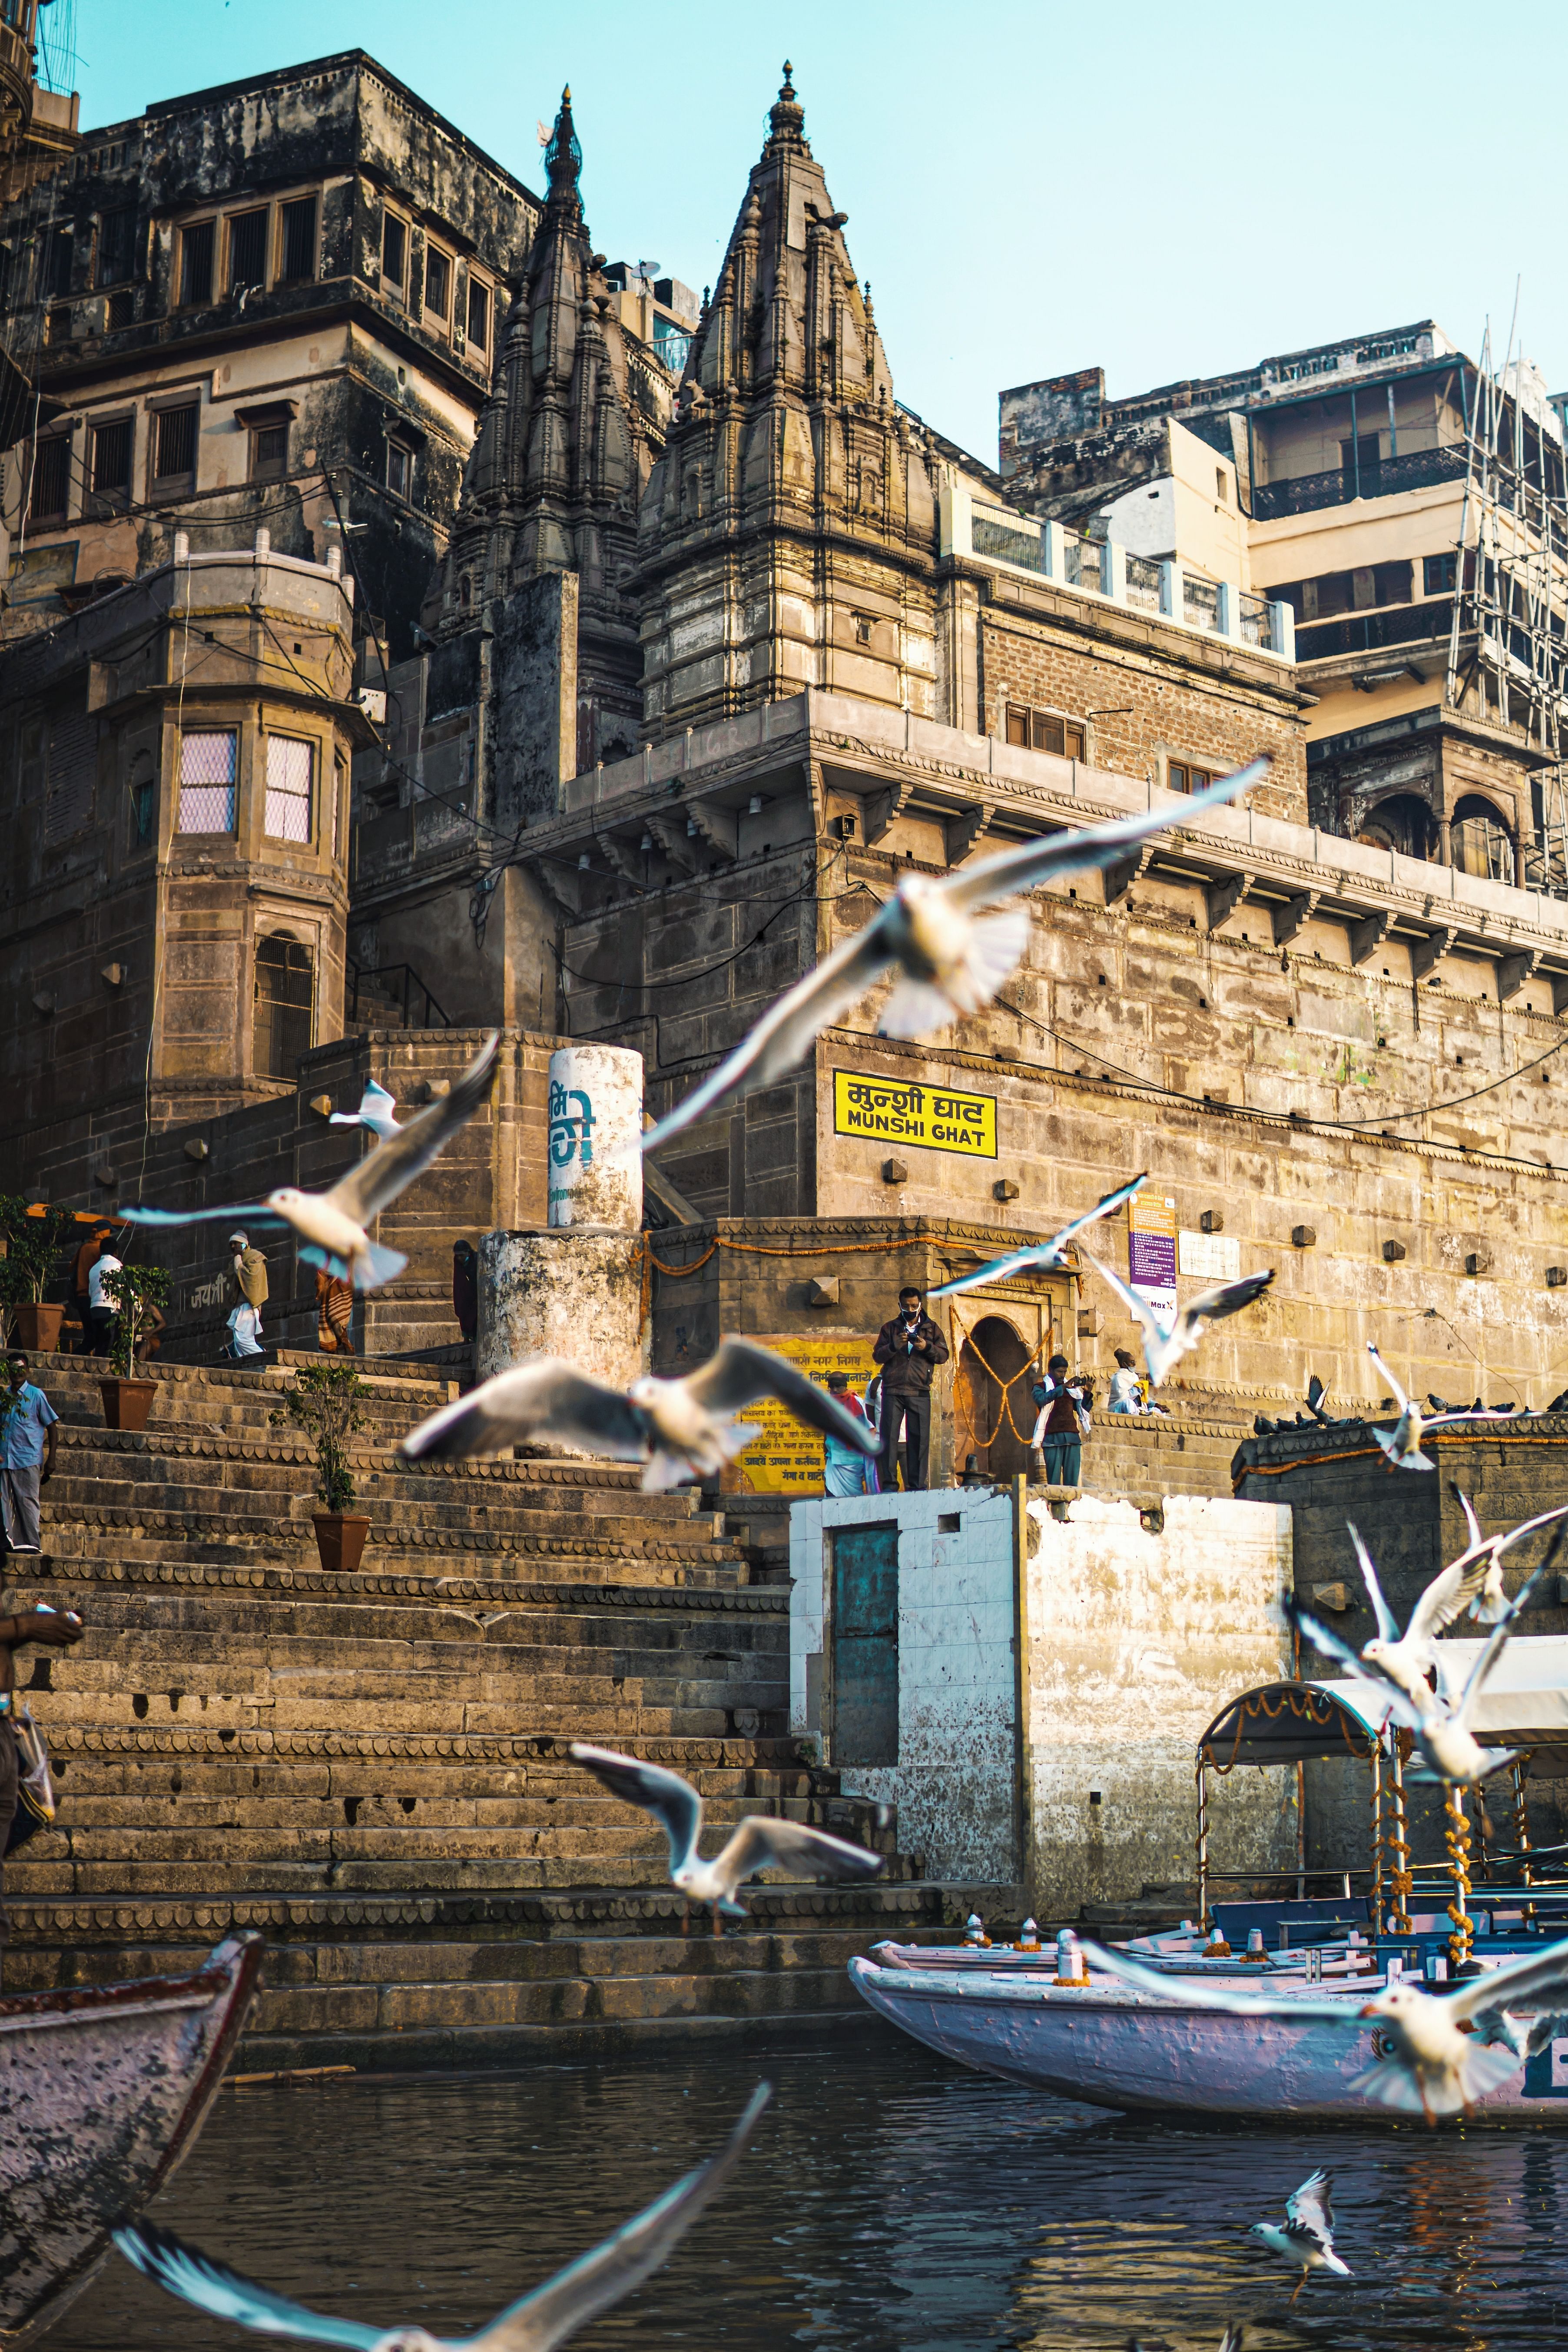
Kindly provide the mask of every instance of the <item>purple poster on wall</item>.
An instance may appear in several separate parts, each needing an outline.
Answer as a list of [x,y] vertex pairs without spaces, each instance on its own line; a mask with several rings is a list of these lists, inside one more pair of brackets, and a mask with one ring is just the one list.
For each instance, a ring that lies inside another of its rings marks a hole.
[[1129,1282],[1158,1314],[1173,1315],[1176,1306],[1177,1244],[1174,1201],[1142,1193],[1129,1202]]

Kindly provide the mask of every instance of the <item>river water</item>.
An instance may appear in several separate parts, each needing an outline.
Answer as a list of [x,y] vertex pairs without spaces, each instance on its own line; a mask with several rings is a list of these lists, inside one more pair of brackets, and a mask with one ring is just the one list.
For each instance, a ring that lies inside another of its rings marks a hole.
[[[1055,2352],[1122,2352],[1131,2337],[1177,2352],[1215,2352],[1227,2321],[1247,2320],[1248,2352],[1291,2346],[1534,2352],[1568,2341],[1568,2137],[1534,2132],[1220,2130],[1125,2119],[964,2073],[868,2018],[862,2032],[814,2041],[716,2040],[672,2053],[490,2074],[361,2078],[227,2091],[153,2217],[266,2284],[331,2313],[384,2327],[416,2320],[440,2335],[464,2335],[613,2228],[714,2147],[756,2081],[772,2080],[776,2100],[732,2186],[647,2286],[574,2341],[588,2352],[637,2340],[637,2352],[934,2351],[1003,2345]],[[47,2340],[54,2352],[216,2352],[269,2341],[205,2319],[143,2282],[117,2257]],[[1290,2312],[1291,2280],[1246,2232],[1321,2162],[1332,2168],[1340,2248],[1354,2283],[1314,2278]]]

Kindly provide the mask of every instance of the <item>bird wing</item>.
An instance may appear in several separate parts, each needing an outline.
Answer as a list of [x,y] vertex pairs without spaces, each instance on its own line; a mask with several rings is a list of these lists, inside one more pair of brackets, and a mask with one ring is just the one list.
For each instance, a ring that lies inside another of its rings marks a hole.
[[1438,1634],[1463,1614],[1470,1600],[1483,1586],[1489,1561],[1485,1557],[1466,1566],[1455,1562],[1447,1568],[1425,1588],[1413,1609],[1405,1637],[1420,1646],[1429,1646]]
[[1495,1623],[1473,1667],[1452,1715],[1454,1721],[1468,1727],[1468,1713],[1512,1633],[1515,1622],[1550,1561],[1551,1552],[1529,1575],[1508,1607],[1506,1613]]
[[1222,1991],[1208,1981],[1189,1977],[1173,1978],[1159,1972],[1121,1952],[1109,1950],[1083,1937],[1079,1946],[1091,1966],[1118,1976],[1136,1989],[1176,2005],[1244,2016],[1262,2016],[1333,2023],[1361,2030],[1363,2022],[1358,2005],[1317,2000],[1269,2000],[1254,1995]]
[[1059,872],[1109,866],[1128,849],[1172,825],[1187,824],[1209,809],[1227,803],[1267,776],[1272,762],[1265,757],[1226,778],[1206,792],[1173,801],[1173,804],[1094,827],[1066,831],[1022,845],[957,870],[938,887],[949,902],[969,912],[1027,890]]
[[1272,1268],[1205,1290],[1190,1301],[1180,1316],[1178,1327],[1195,1336],[1205,1321],[1223,1319],[1247,1307],[1264,1293],[1276,1277]]
[[731,2179],[771,2098],[771,2084],[759,2084],[723,2147],[706,2163],[688,2174],[608,2239],[575,2261],[527,2296],[500,2313],[481,2334],[467,2340],[466,2352],[546,2352],[644,2283],[663,2263],[700,2214]]
[[773,1395],[796,1417],[869,1455],[879,1453],[879,1444],[867,1423],[856,1418],[794,1365],[772,1350],[742,1338],[725,1337],[714,1355],[683,1383],[693,1401],[712,1413],[734,1413],[763,1396]]
[[850,1881],[876,1877],[885,1869],[885,1857],[807,1826],[775,1817],[746,1816],[710,1866],[727,1881],[731,1891],[764,1867],[798,1867],[804,1876],[825,1881]]
[[889,909],[885,906],[868,924],[809,971],[752,1027],[736,1049],[660,1121],[644,1133],[640,1146],[646,1157],[721,1104],[767,1083],[798,1065],[822,1030],[832,1025],[863,996],[896,956],[889,941]]
[[638,1460],[647,1453],[647,1417],[620,1390],[584,1375],[565,1359],[543,1358],[494,1376],[430,1416],[404,1438],[398,1450],[406,1459],[457,1458],[504,1449],[546,1433],[617,1459]]
[[1368,1342],[1368,1351],[1395,1400],[1401,1416],[1409,1411],[1409,1401],[1399,1382],[1389,1370],[1378,1351],[1375,1343]]
[[1491,1542],[1489,1547],[1499,1557],[1525,1537],[1541,1528],[1559,1522],[1568,1516],[1568,1504],[1536,1516],[1520,1524],[1504,1536]]
[[931,1297],[959,1294],[1032,1266],[1047,1266],[1059,1263],[1062,1252],[1078,1234],[1113,1212],[1134,1195],[1149,1181],[1147,1171],[1101,1198],[1093,1208],[1065,1226],[1048,1241],[983,1265],[928,1294]]
[[1086,1250],[1083,1255],[1087,1261],[1113,1289],[1141,1325],[1143,1332],[1146,1350],[1150,1345],[1163,1346],[1172,1335],[1146,1302],[1110,1268]]
[[240,1218],[281,1226],[287,1222],[272,1211],[260,1204],[245,1204],[178,1212],[165,1211],[136,1204],[116,1208],[114,1221],[151,1226],[174,1227],[195,1222],[213,1222],[224,1219]]
[[453,1135],[475,1113],[489,1093],[499,1052],[499,1032],[489,1032],[479,1052],[446,1096],[437,1097],[362,1160],[324,1196],[332,1206],[362,1227],[367,1224],[425,1171]]
[[1538,1952],[1508,1961],[1476,1979],[1461,1979],[1448,1998],[1455,2017],[1478,2019],[1487,2012],[1512,2009],[1531,1996],[1552,1991],[1568,1980],[1568,1938],[1563,1938]]
[[702,1801],[697,1790],[685,1779],[672,1771],[623,1754],[574,1742],[569,1749],[573,1759],[589,1771],[623,1801],[647,1809],[660,1822],[668,1838],[672,1874],[684,1867],[696,1853],[702,1821]]
[[1291,2232],[1304,2231],[1324,2249],[1331,2244],[1333,2224],[1331,2175],[1320,2167],[1286,2200],[1286,2210]]
[[216,2317],[267,2334],[350,2347],[352,2352],[370,2352],[384,2339],[383,2329],[319,2315],[250,2281],[225,2264],[149,2221],[136,2220],[113,2231],[113,2242],[133,2267],[166,2291]]
[[1415,1731],[1424,1719],[1399,1684],[1374,1660],[1366,1660],[1287,1594],[1283,1604],[1289,1619],[1314,1647],[1343,1665],[1355,1678],[1374,1687],[1389,1701],[1388,1712],[1391,1719]]
[[[1450,1491],[1460,1505],[1466,1519],[1468,1539],[1467,1550],[1472,1550],[1480,1546],[1484,1540],[1479,1519],[1468,1496],[1462,1492],[1456,1482],[1450,1482]],[[1447,1410],[1446,1403],[1436,1407],[1440,1411]]]
[[1391,1643],[1398,1639],[1398,1628],[1384,1597],[1375,1568],[1354,1524],[1346,1522],[1364,1584],[1376,1619],[1379,1640]]

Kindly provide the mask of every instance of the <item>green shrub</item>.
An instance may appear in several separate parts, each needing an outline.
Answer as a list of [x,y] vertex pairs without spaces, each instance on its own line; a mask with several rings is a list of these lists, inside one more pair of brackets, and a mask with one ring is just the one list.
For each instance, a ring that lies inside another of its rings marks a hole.
[[347,1462],[347,1445],[354,1433],[371,1424],[358,1408],[358,1400],[371,1392],[351,1365],[317,1364],[299,1367],[282,1407],[268,1416],[275,1426],[289,1421],[308,1433],[316,1449],[319,1498],[328,1512],[341,1513],[352,1507],[357,1492]]
[[41,1216],[28,1216],[26,1197],[19,1194],[0,1194],[0,1225],[7,1243],[5,1303],[8,1305],[41,1303],[57,1266],[63,1243],[74,1222],[69,1213],[55,1206],[46,1207]]
[[149,1301],[161,1307],[168,1303],[172,1279],[166,1268],[147,1265],[123,1265],[102,1274],[101,1295],[117,1308],[110,1337],[110,1365],[111,1375],[124,1379],[132,1377],[136,1354],[151,1319],[144,1310]]

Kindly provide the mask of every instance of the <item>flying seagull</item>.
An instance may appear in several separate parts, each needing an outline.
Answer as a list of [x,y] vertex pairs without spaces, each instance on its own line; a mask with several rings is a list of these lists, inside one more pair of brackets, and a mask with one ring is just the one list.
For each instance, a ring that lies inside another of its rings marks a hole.
[[304,1243],[298,1255],[366,1291],[393,1279],[408,1262],[402,1254],[371,1242],[365,1227],[429,1166],[450,1138],[476,1111],[489,1092],[499,1048],[499,1034],[491,1031],[477,1056],[445,1097],[438,1097],[380,1144],[325,1193],[310,1193],[293,1187],[279,1187],[258,1203],[174,1213],[138,1205],[120,1208],[117,1214],[127,1223],[162,1227],[223,1219],[266,1220],[293,1227]]
[[1381,1357],[1374,1342],[1368,1342],[1368,1351],[1388,1386],[1400,1415],[1392,1432],[1374,1427],[1372,1433],[1392,1467],[1430,1471],[1436,1466],[1433,1458],[1421,1451],[1423,1434],[1429,1430],[1485,1417],[1480,1412],[1450,1411],[1425,1417],[1418,1403],[1407,1396]]
[[773,1082],[801,1062],[821,1031],[837,1024],[890,966],[901,974],[878,1024],[880,1034],[903,1039],[926,1034],[986,1005],[1023,959],[1028,943],[1030,918],[1026,905],[979,919],[979,910],[1016,898],[1058,873],[1106,866],[1158,832],[1226,803],[1263,780],[1272,764],[1265,757],[1203,793],[1115,823],[1037,838],[938,878],[907,872],[870,921],[814,968],[763,1016],[731,1055],[642,1138],[643,1153],[657,1152],[676,1135],[731,1099]]
[[1049,1268],[1062,1265],[1065,1249],[1077,1234],[1112,1213],[1137,1193],[1148,1180],[1147,1171],[1101,1198],[1093,1208],[1068,1224],[1050,1240],[984,1265],[952,1281],[933,1289],[927,1295],[933,1297],[957,1295],[1023,1271]]
[[[1386,2029],[1374,2042],[1374,2056],[1351,2086],[1389,2108],[1425,2116],[1428,2122],[1466,2110],[1518,2072],[1528,2027],[1513,2005],[1553,1994],[1568,1980],[1568,1938],[1447,1989],[1443,1995],[1428,1994],[1411,1979],[1399,1979],[1368,2000],[1268,1996],[1228,1991],[1211,1982],[1163,1975],[1121,1951],[1104,1949],[1083,1938],[1082,1948],[1093,1966],[1173,2006],[1334,2028],[1359,2035],[1369,2022]],[[1492,2042],[1484,2038],[1504,2016],[1520,2048],[1500,2033]]]
[[795,1417],[871,1456],[880,1449],[876,1433],[783,1357],[748,1339],[730,1336],[697,1371],[680,1380],[639,1376],[625,1391],[584,1373],[563,1358],[541,1358],[495,1376],[431,1416],[404,1438],[400,1450],[405,1459],[459,1458],[552,1435],[586,1452],[644,1464],[644,1491],[661,1492],[693,1477],[715,1477],[761,1433],[758,1427],[731,1418],[761,1397],[776,1397]]
[[1320,2167],[1286,2200],[1287,2221],[1283,2228],[1266,2222],[1253,2223],[1250,2231],[1272,2252],[1300,2272],[1298,2283],[1289,2300],[1294,2305],[1312,2271],[1324,2268],[1346,2278],[1354,2275],[1334,2252],[1331,2175]]
[[1306,1398],[1308,1411],[1315,1420],[1326,1425],[1331,1425],[1335,1418],[1326,1411],[1325,1400],[1329,1392],[1318,1376],[1314,1373],[1310,1376]]
[[1360,1659],[1392,1681],[1420,1707],[1431,1704],[1428,1676],[1436,1661],[1436,1638],[1467,1612],[1490,1627],[1504,1622],[1510,1612],[1503,1592],[1500,1553],[1536,1528],[1568,1517],[1568,1505],[1541,1515],[1502,1536],[1482,1539],[1467,1497],[1459,1496],[1478,1539],[1426,1585],[1414,1607],[1403,1636],[1386,1601],[1374,1565],[1355,1526],[1346,1523],[1377,1625],[1377,1633],[1362,1647]]
[[218,2319],[265,2334],[349,2347],[351,2352],[548,2352],[645,2282],[663,2263],[683,2235],[733,2174],[773,2093],[765,2082],[755,2091],[724,2146],[707,2162],[686,2175],[618,2231],[500,2313],[477,2335],[455,2338],[435,2336],[416,2324],[385,2329],[314,2313],[252,2282],[154,2224],[141,2220],[114,2231],[113,2242],[136,2269],[171,2293]]
[[1450,1566],[1478,1579],[1479,1590],[1468,1602],[1471,1616],[1488,1626],[1500,1622],[1508,1610],[1500,1567],[1501,1554],[1525,1537],[1568,1516],[1568,1506],[1561,1507],[1525,1520],[1502,1536],[1484,1537],[1470,1500],[1453,1482],[1450,1488],[1464,1512],[1470,1541],[1467,1549]]
[[688,1780],[674,1772],[625,1755],[574,1742],[570,1756],[623,1801],[647,1808],[663,1826],[669,1843],[671,1883],[691,1903],[710,1907],[717,1934],[720,1916],[746,1917],[746,1907],[734,1899],[739,1885],[760,1871],[774,1866],[795,1869],[807,1877],[833,1881],[869,1879],[882,1873],[885,1858],[816,1830],[773,1816],[744,1816],[719,1854],[705,1863],[697,1853],[703,1816],[702,1798]]
[[328,1122],[332,1125],[364,1126],[383,1140],[389,1140],[402,1131],[401,1124],[392,1116],[395,1107],[395,1097],[373,1079],[367,1079],[358,1110],[353,1113],[332,1112]]
[[1272,1269],[1201,1292],[1168,1322],[1156,1314],[1145,1300],[1087,1249],[1082,1255],[1121,1299],[1142,1327],[1145,1361],[1152,1383],[1158,1387],[1175,1365],[1201,1341],[1204,1323],[1227,1318],[1257,1301],[1276,1277]]

